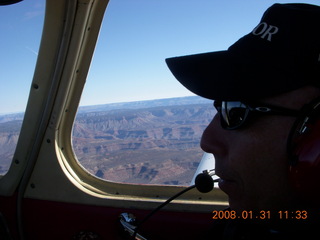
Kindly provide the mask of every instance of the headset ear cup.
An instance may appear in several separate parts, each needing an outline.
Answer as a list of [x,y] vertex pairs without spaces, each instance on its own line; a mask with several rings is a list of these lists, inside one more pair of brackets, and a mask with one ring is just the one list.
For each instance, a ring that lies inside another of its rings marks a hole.
[[297,120],[289,136],[289,155],[290,153],[289,179],[294,192],[300,200],[309,204],[319,204],[320,200],[320,106],[319,108],[320,102],[308,109],[309,114]]

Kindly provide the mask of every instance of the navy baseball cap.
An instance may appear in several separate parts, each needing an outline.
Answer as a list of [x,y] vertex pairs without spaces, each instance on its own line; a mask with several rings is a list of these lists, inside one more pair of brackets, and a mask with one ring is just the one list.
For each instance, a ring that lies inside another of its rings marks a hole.
[[275,4],[266,10],[259,24],[248,34],[241,38],[226,50],[171,58],[166,59],[166,63],[176,79],[192,92],[208,99],[229,101],[244,100],[252,100],[288,92],[307,85],[313,85],[320,86],[320,6],[305,4]]

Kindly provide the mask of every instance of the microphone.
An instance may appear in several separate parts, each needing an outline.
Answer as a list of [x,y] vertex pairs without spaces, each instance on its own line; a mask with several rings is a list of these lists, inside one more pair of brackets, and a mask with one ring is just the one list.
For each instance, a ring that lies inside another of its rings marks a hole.
[[213,188],[214,187],[214,183],[219,181],[219,179],[217,179],[213,180],[212,178],[215,174],[215,169],[210,169],[212,170],[204,170],[202,173],[198,174],[195,180],[195,184],[190,186],[187,188],[179,192],[165,201],[165,202],[161,204],[147,215],[142,221],[140,221],[138,225],[133,227],[133,229],[129,229],[132,231],[129,231],[132,238],[142,240],[146,239],[139,234],[138,233],[138,229],[139,231],[141,227],[144,222],[145,222],[152,216],[162,208],[178,197],[186,192],[187,192],[192,189],[195,188],[200,192],[202,193],[206,193],[210,192]]
[[195,186],[198,191],[202,193],[206,193],[210,192],[213,188],[214,186],[214,182],[218,182],[220,180],[218,179],[213,180],[211,176],[215,175],[215,170],[213,169],[210,170],[204,170],[202,173],[198,174],[196,178],[195,179]]

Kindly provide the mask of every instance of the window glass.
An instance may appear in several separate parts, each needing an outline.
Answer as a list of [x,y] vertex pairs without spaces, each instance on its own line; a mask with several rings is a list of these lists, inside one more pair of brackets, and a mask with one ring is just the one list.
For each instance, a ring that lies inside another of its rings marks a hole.
[[4,6],[0,6],[0,30],[1,34],[0,43],[0,64],[1,68],[0,75],[0,81],[1,82],[0,93],[0,175],[5,174],[8,170],[11,163],[18,139],[30,88],[39,48],[44,17],[45,0],[34,0],[32,1],[23,1],[16,4]]
[[119,182],[146,184],[162,184],[189,185],[203,153],[199,146],[200,139],[202,132],[213,116],[213,108],[211,103],[198,97],[185,97],[183,98],[170,98],[166,99],[101,105],[92,107],[80,107],[74,126],[73,137],[73,145],[79,162],[90,172],[96,176],[104,179]]
[[200,1],[172,0],[153,1],[147,0],[130,1],[126,0],[110,1],[107,9],[89,74],[73,129],[73,147],[79,163],[93,175],[110,181],[145,184],[162,184],[189,185],[203,153],[199,145],[202,132],[215,114],[211,101],[195,96],[176,81],[165,64],[165,58],[205,52],[225,50],[240,37],[252,30],[259,21],[263,12],[275,2],[270,0],[259,3],[255,0],[245,1],[218,1],[204,0]]

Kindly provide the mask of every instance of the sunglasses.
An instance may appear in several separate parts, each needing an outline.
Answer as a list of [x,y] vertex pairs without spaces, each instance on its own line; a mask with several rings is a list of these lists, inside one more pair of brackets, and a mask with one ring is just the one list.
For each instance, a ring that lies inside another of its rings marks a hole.
[[258,114],[280,115],[285,116],[290,116],[297,117],[301,111],[297,110],[289,109],[281,107],[264,104],[245,103],[238,101],[214,101],[214,106],[219,114],[220,115],[221,123],[222,128],[229,130],[234,130],[244,126],[247,121],[251,115]]

